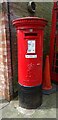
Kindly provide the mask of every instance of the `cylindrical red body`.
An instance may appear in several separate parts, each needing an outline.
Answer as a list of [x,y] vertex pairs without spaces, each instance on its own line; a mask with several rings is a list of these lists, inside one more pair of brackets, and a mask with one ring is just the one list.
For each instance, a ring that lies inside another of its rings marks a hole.
[[27,18],[23,18],[13,21],[13,23],[16,27],[17,31],[18,43],[18,83],[24,86],[36,86],[42,84],[42,66],[43,50],[43,42],[44,28],[46,24],[46,20],[37,18],[35,17],[25,17]]
[[[37,86],[41,86],[42,82],[42,68],[43,52],[43,41],[44,29],[47,23],[47,21],[43,19],[41,19],[37,17],[27,17],[19,19],[13,21],[13,25],[17,26],[16,27],[17,32],[18,44],[18,81],[19,85],[25,87],[24,90],[24,92],[27,88],[27,92],[30,88],[31,92],[32,94],[32,92],[31,88],[32,90],[35,86],[36,89]],[[36,94],[37,94],[36,92],[35,94],[33,89],[33,95]],[[27,96],[29,94],[28,92]],[[39,92],[37,93],[39,94]],[[30,105],[30,102],[29,103]]]

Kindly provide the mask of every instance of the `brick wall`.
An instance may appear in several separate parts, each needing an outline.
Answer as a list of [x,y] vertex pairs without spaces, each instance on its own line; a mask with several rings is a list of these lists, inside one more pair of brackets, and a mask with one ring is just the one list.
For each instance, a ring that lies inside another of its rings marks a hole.
[[12,95],[13,95],[12,82],[12,74],[11,65],[11,61],[10,46],[10,40],[9,33],[8,20],[7,9],[6,11],[7,6],[6,8],[7,4],[5,3],[3,3],[2,6],[2,10],[0,14],[0,97],[2,95],[5,99],[10,100]]

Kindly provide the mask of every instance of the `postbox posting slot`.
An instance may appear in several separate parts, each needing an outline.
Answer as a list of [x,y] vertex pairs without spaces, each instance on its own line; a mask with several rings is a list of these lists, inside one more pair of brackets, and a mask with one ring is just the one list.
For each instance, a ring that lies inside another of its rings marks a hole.
[[25,33],[25,36],[37,36],[37,33]]

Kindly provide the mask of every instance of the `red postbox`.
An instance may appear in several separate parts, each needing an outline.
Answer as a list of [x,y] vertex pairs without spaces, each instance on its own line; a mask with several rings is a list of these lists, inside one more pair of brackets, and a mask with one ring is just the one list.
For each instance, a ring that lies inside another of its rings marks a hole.
[[43,41],[44,29],[47,23],[48,22],[44,19],[41,19],[37,17],[27,17],[23,18],[17,19],[13,21],[13,25],[15,25],[17,31],[18,45],[18,75],[19,91],[19,98],[20,104],[22,107],[31,108],[35,108],[40,105],[41,105],[42,101],[42,94],[41,90],[42,80],[42,68],[43,52]]

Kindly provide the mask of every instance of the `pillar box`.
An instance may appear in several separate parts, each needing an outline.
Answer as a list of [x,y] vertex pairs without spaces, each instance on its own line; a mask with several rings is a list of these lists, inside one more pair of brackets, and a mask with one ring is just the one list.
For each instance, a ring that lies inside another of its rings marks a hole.
[[18,84],[19,88],[18,90],[19,98],[19,102],[21,107],[30,108],[35,108],[41,105],[42,101],[42,88],[41,90],[42,82],[42,68],[43,52],[43,43],[44,29],[47,23],[48,22],[44,19],[41,19],[37,17],[24,17],[26,18],[22,18],[14,20],[13,21],[13,25],[15,25],[17,32],[18,48]]

